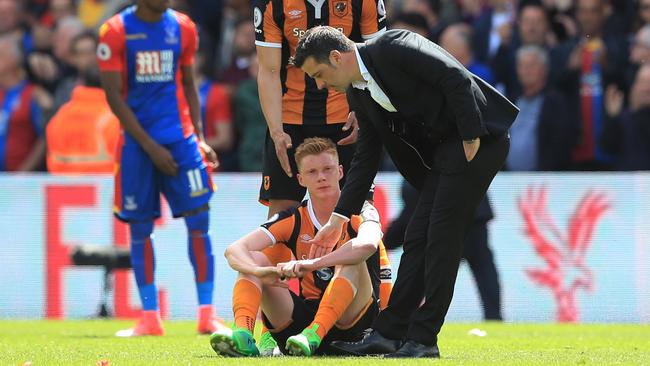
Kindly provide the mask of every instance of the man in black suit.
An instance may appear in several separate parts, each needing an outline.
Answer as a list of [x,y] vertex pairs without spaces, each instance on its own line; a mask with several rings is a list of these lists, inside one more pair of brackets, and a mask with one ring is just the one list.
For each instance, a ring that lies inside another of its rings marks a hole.
[[439,46],[412,32],[401,30],[390,31],[364,44],[355,44],[332,27],[316,27],[306,32],[299,42],[296,53],[291,62],[314,78],[319,88],[330,87],[347,93],[348,100],[359,121],[358,143],[343,191],[332,216],[311,241],[310,257],[317,258],[328,252],[341,235],[342,224],[352,215],[359,212],[378,169],[383,146],[403,176],[420,191],[418,203],[405,235],[404,249],[395,286],[387,307],[373,324],[373,330],[361,342],[336,344],[340,350],[351,355],[385,354],[389,357],[439,357],[437,337],[451,301],[462,250],[462,243],[475,211],[497,171],[502,167],[509,149],[508,129],[517,115],[517,108],[484,81],[468,72],[461,64]]

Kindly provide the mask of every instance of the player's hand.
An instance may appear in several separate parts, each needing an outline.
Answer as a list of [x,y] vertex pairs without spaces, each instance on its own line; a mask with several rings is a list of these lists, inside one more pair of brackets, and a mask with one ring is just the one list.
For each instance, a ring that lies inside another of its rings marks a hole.
[[219,164],[218,158],[216,152],[204,141],[200,140],[198,144],[199,147],[206,158],[207,160],[210,164],[212,168],[216,168],[220,165]]
[[289,161],[287,153],[287,149],[292,148],[292,143],[291,138],[288,134],[283,131],[272,134],[271,137],[274,143],[277,157],[280,163],[282,168],[289,177],[292,177],[291,167]]
[[346,137],[342,139],[337,142],[338,145],[346,145],[355,143],[357,141],[359,128],[358,125],[358,121],[356,118],[355,112],[349,112],[348,118],[345,124],[342,128],[343,131],[347,131],[350,129],[352,129],[350,134]]
[[256,267],[254,275],[260,279],[264,285],[285,288],[289,287],[287,283],[283,281],[283,277],[277,269],[276,267],[270,266],[264,267]]
[[345,221],[341,218],[337,216],[332,216],[328,222],[321,228],[313,239],[303,241],[311,246],[309,255],[309,259],[319,258],[331,252],[341,236],[343,225]]
[[154,142],[152,145],[145,149],[156,167],[158,169],[166,175],[175,176],[178,171],[178,166],[173,157],[171,153],[166,148],[161,145]]
[[288,278],[302,278],[305,274],[314,270],[315,268],[315,260],[293,260],[289,262],[278,263],[277,268],[281,275]]
[[480,138],[476,138],[476,139],[468,141],[463,141],[463,146],[467,162],[471,162],[473,160],[478,151],[480,147]]

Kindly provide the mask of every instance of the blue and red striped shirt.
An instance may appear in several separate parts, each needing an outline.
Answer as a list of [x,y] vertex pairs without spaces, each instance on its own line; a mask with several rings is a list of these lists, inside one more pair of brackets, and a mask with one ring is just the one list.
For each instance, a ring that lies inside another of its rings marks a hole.
[[[132,6],[111,18],[99,30],[100,41],[97,51],[97,56],[101,72],[116,71],[122,73],[124,84],[123,95],[128,105],[133,111],[142,127],[157,143],[166,144],[179,141],[191,135],[194,131],[182,84],[181,67],[193,65],[197,43],[197,33],[195,25],[187,16],[170,9],[166,10],[160,21],[152,23],[141,20],[135,14],[136,6]],[[127,134],[125,143],[136,143]]]
[[23,81],[11,88],[6,90],[0,89],[0,171],[13,171],[18,169],[24,160],[30,153],[35,143],[43,134],[42,112],[33,97],[34,87],[26,81]]

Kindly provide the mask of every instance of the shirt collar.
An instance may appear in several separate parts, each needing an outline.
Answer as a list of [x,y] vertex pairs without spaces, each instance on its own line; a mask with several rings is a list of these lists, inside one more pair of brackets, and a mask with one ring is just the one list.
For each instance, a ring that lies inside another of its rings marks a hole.
[[366,89],[368,82],[372,80],[372,78],[361,57],[357,47],[355,45],[354,49],[359,68],[361,74],[364,80],[365,81],[356,81],[352,83],[352,87],[359,89]]

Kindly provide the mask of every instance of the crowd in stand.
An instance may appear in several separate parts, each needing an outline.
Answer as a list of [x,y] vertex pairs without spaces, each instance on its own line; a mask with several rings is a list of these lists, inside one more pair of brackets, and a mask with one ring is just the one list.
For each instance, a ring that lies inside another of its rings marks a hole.
[[[387,0],[389,28],[405,28],[432,39],[452,54],[472,72],[490,83],[521,109],[511,130],[512,145],[505,169],[515,171],[605,170],[650,170],[650,0]],[[0,0],[0,171],[110,172],[115,143],[119,137],[119,123],[107,107],[101,91],[95,57],[98,27],[109,17],[130,4],[130,0]],[[252,4],[247,0],[173,0],[173,7],[190,15],[199,27],[201,40],[196,65],[196,78],[201,100],[207,141],[219,154],[222,171],[261,171],[266,124],[258,100]]]

